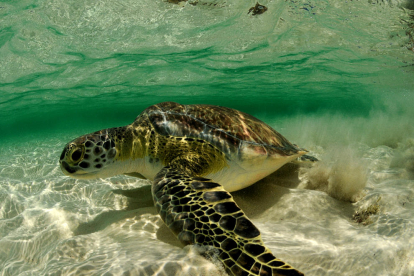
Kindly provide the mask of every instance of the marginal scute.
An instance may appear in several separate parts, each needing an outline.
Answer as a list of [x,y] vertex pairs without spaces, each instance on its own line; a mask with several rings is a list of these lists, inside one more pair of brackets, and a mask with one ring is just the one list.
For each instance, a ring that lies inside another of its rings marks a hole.
[[244,213],[240,211],[241,212],[236,213],[232,215],[234,218],[238,218],[244,216]]
[[184,198],[180,199],[180,204],[184,205],[185,204],[186,204],[191,201],[191,198],[187,197],[189,198]]
[[214,229],[214,233],[217,235],[220,235],[224,233],[224,231],[222,229],[218,228],[216,229]]
[[197,215],[198,214],[194,213],[200,209],[200,205],[196,204],[192,205],[190,207],[191,212],[193,212],[197,217]]
[[[258,275],[265,276],[263,275],[269,276],[267,275],[272,275],[272,269],[269,267],[265,265],[262,265],[260,272],[260,274]],[[275,275],[277,275],[276,273]]]
[[206,216],[200,216],[199,220],[200,218],[200,222],[201,221],[205,223],[208,223],[209,222],[209,218]]
[[237,261],[240,256],[242,252],[242,251],[238,249],[234,249],[230,251],[229,250],[229,254],[232,259],[236,261]]
[[161,205],[159,213],[163,221],[165,221],[166,216],[166,212],[164,208],[163,209],[163,205],[162,207]]
[[215,210],[210,208],[206,210],[206,215],[211,215],[215,213]]
[[227,259],[223,262],[227,267],[231,267],[235,264],[233,260],[229,259]]
[[264,254],[258,257],[258,260],[264,263],[267,263],[275,259],[275,258],[271,253],[267,253],[265,254]]
[[212,182],[200,182],[196,181],[191,183],[192,187],[197,190],[208,189],[212,189],[220,186],[219,184]]
[[181,231],[183,232],[179,233],[178,238],[182,243],[187,245],[190,244],[194,244],[195,238],[194,234],[188,231]]
[[173,222],[169,225],[167,226],[171,229],[173,233],[177,235],[178,234],[183,230],[184,221],[182,220],[177,220]]
[[216,214],[211,215],[210,217],[210,221],[215,222],[219,222],[221,218],[221,217],[220,215],[216,213]]
[[255,262],[253,258],[244,253],[242,253],[238,259],[238,263],[244,268],[248,270],[250,270],[253,265]]
[[178,186],[174,186],[170,189],[169,193],[171,194],[175,194],[180,191],[181,191],[186,187],[182,186],[180,186],[176,185]]
[[[196,211],[194,214],[198,217],[200,217],[204,215],[204,212],[202,211]],[[200,209],[199,207],[198,209]]]
[[260,273],[261,265],[261,264],[257,262],[256,261],[252,267],[251,267],[250,271],[256,274],[259,274]]
[[172,210],[172,212],[178,213],[182,212],[182,206],[174,206]]
[[261,245],[257,244],[246,244],[244,247],[245,250],[250,254],[254,256],[257,256],[265,252],[265,247]]
[[159,204],[155,204],[155,207],[157,211],[157,213],[160,213],[161,211],[161,206]]
[[174,221],[174,217],[167,211],[167,215],[165,221],[165,222],[167,225],[167,226],[171,225]]
[[158,202],[160,205],[164,205],[166,203],[171,201],[171,196],[167,195],[165,195],[161,197],[158,201]]
[[233,231],[236,225],[236,219],[231,216],[225,216],[220,219],[219,223],[222,228],[226,230]]
[[196,242],[199,244],[203,244],[204,240],[205,240],[205,236],[203,235],[197,235],[196,238]]
[[192,231],[195,229],[195,221],[192,219],[186,219],[184,225],[184,227],[183,227],[185,230]]
[[230,269],[233,275],[244,275],[242,274],[244,271],[239,266],[235,265],[233,265]]
[[241,218],[237,218],[236,226],[234,232],[235,230],[235,233],[245,238],[253,238],[259,236],[260,234],[259,230],[255,227],[251,221],[244,217],[239,217]]
[[218,212],[222,214],[227,214],[234,213],[240,211],[240,208],[233,202],[222,202],[224,203],[219,203],[213,207]]
[[222,191],[214,191],[210,192],[205,192],[203,196],[204,200],[211,202],[215,202],[231,198],[231,196],[229,193]]
[[189,191],[184,191],[186,190],[179,192],[175,194],[176,197],[181,198],[187,196],[189,193]]
[[274,260],[276,261],[273,261],[267,264],[274,267],[281,267],[287,264],[283,263],[285,262],[278,261]]
[[226,236],[222,235],[217,235],[215,231],[215,229],[211,235],[213,235],[211,236],[216,235],[215,237],[216,241],[220,242],[220,243],[224,241],[226,238]]
[[230,251],[230,250],[238,248],[237,247],[237,243],[232,239],[228,238],[223,242],[221,243],[221,247],[223,250]]
[[172,207],[173,206],[176,206],[180,204],[179,201],[180,200],[176,198],[178,197],[172,196],[171,197],[172,199],[170,203]]
[[188,218],[189,217],[188,213],[180,213],[175,216],[175,220],[183,220]]
[[223,259],[228,259],[231,257],[225,252],[220,250],[221,254],[220,252],[219,258],[225,260]]
[[172,187],[176,186],[181,182],[177,180],[164,180],[162,181],[161,181],[155,186],[154,191],[157,191],[162,188],[166,185],[168,185],[168,187]]

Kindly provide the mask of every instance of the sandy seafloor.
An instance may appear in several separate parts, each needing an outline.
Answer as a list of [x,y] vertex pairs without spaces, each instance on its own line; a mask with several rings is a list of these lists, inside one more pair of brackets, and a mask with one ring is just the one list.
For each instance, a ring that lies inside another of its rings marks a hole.
[[0,2],[0,275],[226,275],[214,262],[203,257],[207,249],[193,246],[182,248],[160,219],[152,205],[148,181],[125,176],[93,180],[76,180],[63,176],[57,162],[64,145],[73,138],[99,129],[129,124],[147,106],[164,101],[214,104],[236,108],[258,117],[321,160],[316,166],[287,165],[274,174],[244,190],[233,193],[235,200],[261,231],[263,240],[276,256],[310,276],[331,275],[414,275],[414,83],[413,22],[412,1],[261,1],[269,10],[260,16],[246,15],[256,1],[204,1],[175,5],[161,1],[25,0]]

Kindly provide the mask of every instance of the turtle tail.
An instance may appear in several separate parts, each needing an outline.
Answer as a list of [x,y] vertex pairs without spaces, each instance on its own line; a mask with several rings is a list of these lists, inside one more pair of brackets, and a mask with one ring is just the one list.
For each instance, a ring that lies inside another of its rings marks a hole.
[[221,185],[204,178],[191,176],[171,167],[165,167],[157,174],[152,187],[152,193],[155,205],[162,219],[183,244],[195,244],[213,247],[217,249],[218,257],[230,275],[273,275],[298,276],[303,274],[286,263],[276,258],[263,243],[259,231],[247,217],[234,201],[230,193],[226,192]]

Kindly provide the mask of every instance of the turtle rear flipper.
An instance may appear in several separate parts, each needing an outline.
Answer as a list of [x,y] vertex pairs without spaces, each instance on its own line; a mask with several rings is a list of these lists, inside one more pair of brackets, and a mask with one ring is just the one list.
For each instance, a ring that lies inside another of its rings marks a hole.
[[215,247],[219,253],[218,257],[223,264],[227,272],[231,275],[304,275],[289,265],[273,256],[269,249],[264,246],[259,231],[247,217],[234,201],[232,196],[219,184],[204,178],[190,176],[171,167],[165,167],[157,174],[152,187],[152,194],[156,208],[163,220],[183,244],[195,244]]

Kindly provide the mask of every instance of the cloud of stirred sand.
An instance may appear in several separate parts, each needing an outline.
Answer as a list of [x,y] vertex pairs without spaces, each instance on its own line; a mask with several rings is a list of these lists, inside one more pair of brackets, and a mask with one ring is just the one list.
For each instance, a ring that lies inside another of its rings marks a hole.
[[302,169],[303,180],[301,186],[302,188],[320,190],[340,200],[355,202],[362,196],[367,182],[368,163],[361,148],[374,148],[380,146],[392,148],[395,155],[394,162],[390,165],[404,168],[409,176],[414,174],[414,125],[412,121],[414,113],[409,105],[410,102],[408,98],[406,104],[402,101],[391,103],[385,108],[372,111],[368,116],[346,116],[342,114],[323,114],[299,115],[285,118],[269,123],[291,141],[309,150],[321,160],[310,168]]

